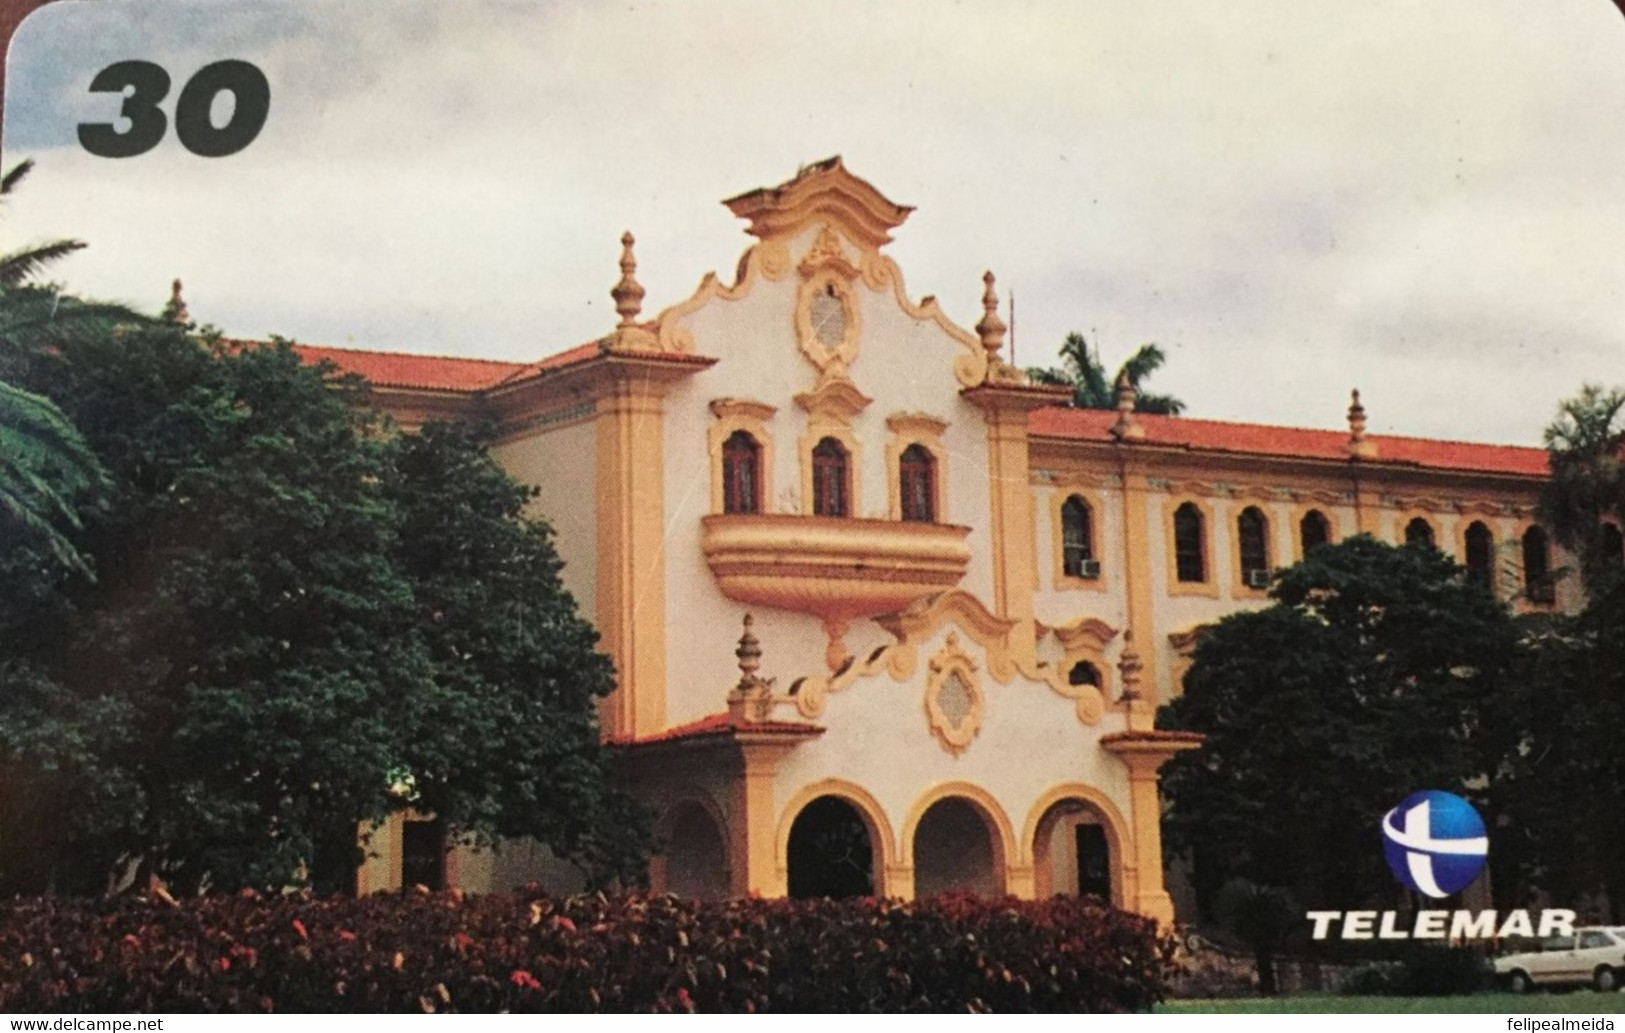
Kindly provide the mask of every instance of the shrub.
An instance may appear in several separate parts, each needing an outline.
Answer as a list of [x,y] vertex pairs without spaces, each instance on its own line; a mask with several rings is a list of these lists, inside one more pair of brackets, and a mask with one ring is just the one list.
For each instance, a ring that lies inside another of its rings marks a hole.
[[843,901],[737,900],[703,905],[667,897],[477,897],[420,893],[352,899],[212,897],[171,906],[130,898],[102,902],[20,901],[0,908],[0,1011],[283,1012],[672,1012],[1141,1011],[1164,997],[1174,946],[1142,918],[1069,897],[1040,902],[944,897],[908,903],[870,899]]
[[1412,996],[1439,996],[1471,994],[1490,989],[1493,984],[1493,967],[1481,953],[1467,948],[1435,946],[1414,946],[1393,960],[1370,962],[1354,968],[1344,982],[1343,993],[1359,995]]

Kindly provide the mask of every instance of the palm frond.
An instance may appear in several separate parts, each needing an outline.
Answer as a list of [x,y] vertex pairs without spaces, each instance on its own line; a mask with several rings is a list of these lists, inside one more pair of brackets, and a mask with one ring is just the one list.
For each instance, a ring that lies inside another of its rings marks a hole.
[[86,246],[83,242],[64,239],[0,256],[0,286],[9,288],[21,286],[47,266]]
[[34,159],[25,159],[0,176],[0,195],[10,194],[20,182],[27,176],[34,166]]

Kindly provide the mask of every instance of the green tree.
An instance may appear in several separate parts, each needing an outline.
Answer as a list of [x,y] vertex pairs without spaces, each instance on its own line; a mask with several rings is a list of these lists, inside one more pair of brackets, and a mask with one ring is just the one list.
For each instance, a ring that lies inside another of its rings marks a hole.
[[1543,489],[1539,507],[1541,519],[1561,546],[1579,558],[1583,581],[1589,596],[1605,595],[1620,576],[1621,557],[1605,538],[1604,517],[1625,513],[1625,474],[1620,463],[1625,445],[1625,393],[1587,383],[1578,395],[1561,403],[1558,416],[1543,433],[1552,474]]
[[405,762],[422,806],[481,844],[498,837],[533,837],[578,862],[591,880],[640,881],[651,844],[646,819],[625,795],[613,790],[596,717],[596,699],[613,689],[614,671],[608,659],[594,650],[598,634],[577,614],[575,601],[563,588],[548,525],[525,517],[525,507],[540,492],[515,483],[485,451],[480,435],[462,426],[430,424],[419,433],[394,439],[385,491],[402,517],[394,557],[411,584],[415,622],[432,664],[435,691],[423,694],[406,715],[411,735]]
[[[46,354],[44,347],[76,332],[105,332],[109,322],[140,322],[140,316],[120,306],[86,304],[70,298],[65,303],[55,288],[38,284],[35,278],[50,265],[84,246],[76,240],[57,240],[0,254],[0,340],[12,362],[0,363],[0,535],[30,538],[45,545],[51,563],[29,571],[10,569],[10,586],[26,575],[50,579],[51,567],[64,567],[90,577],[92,573],[70,537],[80,529],[79,506],[94,504],[105,480],[103,471],[77,431],[52,402],[8,383],[9,375],[18,374],[14,361],[26,354]],[[25,160],[0,177],[0,198],[8,197],[30,172],[33,163]]]
[[[0,670],[17,676],[0,701],[0,878],[5,889],[95,890],[126,864],[152,871],[181,887],[285,886],[305,873],[334,888],[350,873],[358,824],[425,802],[468,834],[531,833],[600,876],[637,869],[637,814],[604,783],[591,700],[608,686],[590,631],[572,616],[544,533],[515,519],[517,490],[474,453],[394,438],[361,403],[363,386],[305,366],[286,344],[240,347],[162,323],[117,334],[66,339],[21,364],[36,378],[25,386],[56,401],[81,430],[112,478],[108,506],[87,517],[83,539],[100,577],[22,610],[6,611]],[[437,477],[436,516],[406,502]]]
[[1478,742],[1485,708],[1516,662],[1516,633],[1507,611],[1448,558],[1430,547],[1391,547],[1361,536],[1314,550],[1304,561],[1279,573],[1266,609],[1227,616],[1201,641],[1181,696],[1160,710],[1158,726],[1204,732],[1203,748],[1177,758],[1164,769],[1163,787],[1171,803],[1165,821],[1171,848],[1194,854],[1199,891],[1210,904],[1218,887],[1232,876],[1295,890],[1315,906],[1352,906],[1396,891],[1382,860],[1377,829],[1381,816],[1412,791],[1430,787],[1474,794],[1469,783],[1493,768]]
[[1059,353],[1061,360],[1060,368],[1030,368],[1025,372],[1038,383],[1072,387],[1074,391],[1073,405],[1078,408],[1111,409],[1116,407],[1115,388],[1117,381],[1125,376],[1137,390],[1136,411],[1156,414],[1179,415],[1184,411],[1184,403],[1171,395],[1149,393],[1143,390],[1145,380],[1165,363],[1166,356],[1159,346],[1149,343],[1142,346],[1122,364],[1116,376],[1108,378],[1098,350],[1092,350],[1083,335],[1074,332],[1067,334]]

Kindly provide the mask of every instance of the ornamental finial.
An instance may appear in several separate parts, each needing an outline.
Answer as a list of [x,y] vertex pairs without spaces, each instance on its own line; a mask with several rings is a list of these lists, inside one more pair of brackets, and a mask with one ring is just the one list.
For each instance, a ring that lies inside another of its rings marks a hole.
[[1351,391],[1351,403],[1347,412],[1350,436],[1345,449],[1352,458],[1371,458],[1377,455],[1376,443],[1366,438],[1366,411],[1361,402],[1358,388]]
[[738,687],[742,691],[750,689],[761,682],[756,673],[760,666],[762,651],[758,640],[753,632],[753,615],[746,613],[743,619],[743,631],[735,654],[739,661],[738,665],[742,675]]
[[1116,407],[1118,414],[1118,419],[1111,429],[1113,436],[1119,440],[1144,438],[1145,431],[1135,418],[1138,393],[1137,389],[1129,375],[1128,370],[1124,368],[1119,374],[1115,387]]
[[183,285],[181,279],[177,278],[172,281],[172,294],[163,312],[164,318],[170,322],[182,324],[189,322],[191,318],[182,294]]
[[728,707],[731,720],[737,723],[756,723],[768,720],[775,702],[771,692],[773,679],[764,679],[758,676],[762,651],[753,629],[753,617],[747,612],[743,619],[743,630],[736,653],[741,673],[740,681],[728,695]]
[[616,310],[620,317],[619,327],[632,327],[640,311],[645,291],[635,278],[637,265],[633,250],[635,239],[629,230],[621,238],[623,249],[620,260],[621,278],[610,293],[616,304]]
[[982,299],[984,315],[975,328],[987,353],[990,365],[1000,361],[1000,353],[1003,347],[1006,326],[997,314],[998,298],[995,289],[995,275],[990,271],[985,271],[983,278],[985,289]]
[[1125,703],[1133,703],[1140,699],[1139,687],[1143,665],[1139,654],[1133,643],[1133,630],[1129,629],[1124,631],[1124,640],[1118,665],[1121,687],[1121,700]]

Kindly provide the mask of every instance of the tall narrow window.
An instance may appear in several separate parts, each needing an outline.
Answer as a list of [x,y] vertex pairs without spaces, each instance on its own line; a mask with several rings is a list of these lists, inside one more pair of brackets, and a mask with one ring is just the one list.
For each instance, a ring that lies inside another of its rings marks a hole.
[[1551,576],[1548,538],[1543,529],[1533,525],[1525,532],[1522,543],[1525,590],[1530,601],[1538,603],[1552,603],[1555,599],[1555,587]]
[[1470,580],[1488,589],[1493,587],[1494,542],[1492,534],[1486,525],[1479,521],[1474,521],[1468,528],[1465,534],[1465,562]]
[[1424,518],[1418,517],[1411,520],[1405,528],[1404,536],[1406,545],[1420,545],[1431,547],[1435,545],[1434,533],[1431,525]]
[[1307,556],[1311,550],[1330,543],[1330,527],[1328,519],[1319,510],[1310,510],[1300,520],[1300,542],[1303,555]]
[[848,515],[849,478],[848,471],[848,454],[841,444],[833,438],[826,437],[820,440],[813,450],[813,507],[815,515],[833,517],[844,517]]
[[1267,587],[1269,574],[1268,522],[1262,511],[1250,505],[1242,511],[1237,520],[1237,533],[1243,584],[1251,588]]
[[724,513],[752,514],[761,512],[761,449],[755,438],[743,429],[733,433],[723,444]]
[[1175,560],[1177,581],[1202,583],[1207,580],[1206,568],[1204,520],[1201,512],[1193,503],[1187,502],[1179,506],[1174,515]]
[[1098,576],[1098,566],[1094,562],[1092,543],[1092,514],[1089,506],[1081,497],[1074,495],[1067,498],[1061,507],[1063,572],[1066,576],[1078,578],[1092,578]]
[[935,462],[930,452],[918,443],[912,444],[901,453],[899,464],[901,514],[902,520],[927,523],[935,521]]

